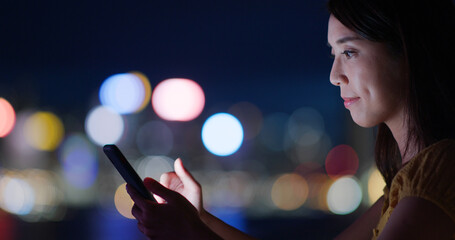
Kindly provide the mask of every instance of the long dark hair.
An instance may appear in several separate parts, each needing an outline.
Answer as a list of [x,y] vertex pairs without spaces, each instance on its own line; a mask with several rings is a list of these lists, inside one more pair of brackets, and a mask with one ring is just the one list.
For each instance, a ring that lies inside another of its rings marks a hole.
[[[404,95],[406,106],[406,120],[408,124],[408,133],[407,146],[416,145],[418,151],[440,140],[448,138],[455,139],[455,38],[455,12],[452,0],[438,0],[434,1],[424,0],[328,0],[328,11],[348,28],[356,32],[367,40],[386,43],[394,56],[405,58],[407,69],[408,87]],[[389,188],[393,178],[401,167],[401,157],[398,146],[389,128],[382,122],[378,127],[374,159]]]

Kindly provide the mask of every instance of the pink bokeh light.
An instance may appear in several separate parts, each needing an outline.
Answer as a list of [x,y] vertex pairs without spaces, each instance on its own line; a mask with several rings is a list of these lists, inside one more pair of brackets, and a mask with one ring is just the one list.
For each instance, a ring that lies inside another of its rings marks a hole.
[[353,148],[348,145],[343,144],[335,147],[329,152],[326,158],[325,165],[326,171],[329,176],[334,179],[347,175],[353,175],[357,172],[359,165],[359,161],[358,156],[356,152]]
[[170,79],[167,79],[159,83],[155,88],[152,94],[152,107],[159,117],[165,120],[174,121],[190,121],[199,116],[203,109],[205,104],[205,96],[203,91],[199,84],[192,80],[180,78],[174,78]]
[[16,121],[16,117],[14,109],[10,103],[6,100],[4,98],[0,98],[0,137],[4,137],[8,135],[12,130],[14,127]]

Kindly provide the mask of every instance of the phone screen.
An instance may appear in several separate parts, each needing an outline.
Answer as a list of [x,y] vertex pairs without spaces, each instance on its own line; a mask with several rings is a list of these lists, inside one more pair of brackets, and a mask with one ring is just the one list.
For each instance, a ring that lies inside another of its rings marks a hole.
[[117,170],[128,184],[132,186],[145,198],[156,202],[152,195],[144,185],[143,182],[136,172],[129,163],[120,150],[116,145],[111,144],[103,146],[103,150],[106,155],[110,160]]

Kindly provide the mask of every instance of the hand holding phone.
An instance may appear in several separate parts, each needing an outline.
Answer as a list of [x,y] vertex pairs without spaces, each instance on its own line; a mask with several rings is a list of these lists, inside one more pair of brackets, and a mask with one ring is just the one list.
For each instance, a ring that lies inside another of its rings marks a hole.
[[128,184],[132,186],[145,198],[156,202],[152,195],[144,185],[143,182],[136,172],[129,163],[117,146],[112,144],[103,146],[103,150],[106,155],[110,160],[117,170]]

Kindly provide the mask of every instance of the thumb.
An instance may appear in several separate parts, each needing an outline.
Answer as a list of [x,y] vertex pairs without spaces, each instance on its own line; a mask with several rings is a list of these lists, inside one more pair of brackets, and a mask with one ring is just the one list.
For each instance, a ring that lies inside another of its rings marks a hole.
[[144,179],[144,184],[147,189],[151,192],[161,197],[168,202],[173,202],[176,198],[176,192],[173,191],[165,187],[158,182],[152,178],[147,177],[147,178]]
[[174,168],[175,172],[177,175],[181,180],[184,186],[191,186],[193,187],[197,185],[197,182],[191,174],[183,165],[183,163],[181,159],[179,158],[177,158],[174,163]]

